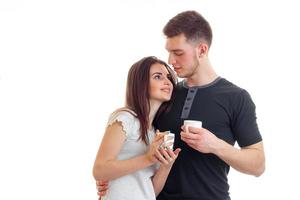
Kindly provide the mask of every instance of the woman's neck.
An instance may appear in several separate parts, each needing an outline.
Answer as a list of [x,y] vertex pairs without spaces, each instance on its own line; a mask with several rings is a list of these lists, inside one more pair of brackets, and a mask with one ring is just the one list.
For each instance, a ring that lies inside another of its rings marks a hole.
[[151,130],[152,128],[152,124],[155,116],[158,110],[162,103],[160,102],[150,101],[150,107],[149,118],[149,122],[148,129]]

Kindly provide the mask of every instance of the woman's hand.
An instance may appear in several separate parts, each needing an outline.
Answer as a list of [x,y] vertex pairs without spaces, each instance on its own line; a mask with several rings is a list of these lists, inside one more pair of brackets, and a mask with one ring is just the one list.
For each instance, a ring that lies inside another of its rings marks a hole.
[[164,149],[166,148],[162,148],[158,150],[160,151],[159,152],[161,156],[159,156],[159,160],[162,168],[167,168],[167,169],[171,168],[178,156],[180,151],[182,150],[179,148],[177,148],[174,152],[172,149],[168,148]]
[[[173,164],[177,158],[179,153],[181,150],[182,149],[178,148],[174,151],[169,147],[174,145],[173,144],[173,143],[168,142],[164,142],[164,137],[169,133],[165,132],[159,132],[157,129],[156,134],[156,138],[161,137],[159,136],[163,135],[163,138],[159,140],[160,142],[158,148],[155,153],[155,157],[157,161],[161,164],[161,167],[170,168],[171,168]],[[162,143],[161,141],[162,139]]]
[[[164,141],[164,137],[165,133],[161,133],[159,132],[160,133],[155,135],[155,137],[150,145],[149,149],[146,155],[149,161],[150,159],[150,162],[155,163],[159,162],[158,155],[160,154],[159,151],[160,147],[162,147]],[[156,133],[159,133],[157,132]]]
[[[161,144],[157,150],[155,154],[155,158],[157,159],[160,164],[159,168],[156,172],[152,179],[154,189],[156,196],[161,192],[164,185],[171,170],[171,169],[181,150],[182,149],[178,148],[174,151],[171,149],[173,145],[173,141],[168,141],[168,140]],[[157,132],[157,135],[162,135],[164,136],[164,138],[167,133],[168,132],[164,133]]]

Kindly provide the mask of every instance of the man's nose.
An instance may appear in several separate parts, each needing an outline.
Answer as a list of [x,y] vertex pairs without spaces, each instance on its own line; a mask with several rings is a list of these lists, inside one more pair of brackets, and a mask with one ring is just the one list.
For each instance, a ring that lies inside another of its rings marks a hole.
[[173,65],[176,63],[176,60],[175,60],[173,55],[169,54],[168,60],[168,64]]

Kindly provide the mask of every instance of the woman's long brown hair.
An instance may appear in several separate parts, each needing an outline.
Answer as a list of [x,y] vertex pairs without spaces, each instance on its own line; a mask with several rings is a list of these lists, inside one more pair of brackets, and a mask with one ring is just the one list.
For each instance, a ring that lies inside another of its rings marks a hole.
[[[163,61],[153,56],[149,56],[151,57],[146,57],[133,64],[128,73],[127,81],[126,94],[126,100],[125,105],[136,113],[140,123],[140,133],[141,131],[140,139],[147,145],[149,144],[149,140],[147,132],[149,124],[150,103],[149,98],[149,88],[150,78],[149,80],[150,73],[150,69],[152,65],[158,63],[164,65],[170,74],[172,76],[169,76],[174,88],[176,84],[176,77],[174,73],[170,67]],[[168,104],[167,102],[164,102],[160,108],[164,110],[167,108]],[[160,113],[162,112],[157,112]]]

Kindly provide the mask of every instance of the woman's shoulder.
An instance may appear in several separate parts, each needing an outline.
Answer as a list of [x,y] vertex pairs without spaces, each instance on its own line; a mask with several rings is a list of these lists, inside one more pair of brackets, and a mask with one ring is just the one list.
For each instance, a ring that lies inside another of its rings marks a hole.
[[109,124],[111,124],[115,121],[119,121],[124,122],[130,124],[134,123],[137,119],[137,114],[131,109],[126,107],[122,107],[117,109],[113,112],[110,114],[109,119]]
[[116,122],[120,122],[123,129],[127,136],[130,136],[127,134],[131,134],[133,130],[137,126],[138,122],[137,124],[138,121],[136,113],[132,110],[128,108],[124,107],[125,108],[121,108],[117,109],[112,113],[111,114],[108,121],[107,126],[111,125]]
[[137,119],[137,114],[131,109],[126,107],[122,107],[117,109],[113,112],[111,114],[109,118],[109,119],[120,118],[125,118],[129,120],[129,121],[133,121]]

